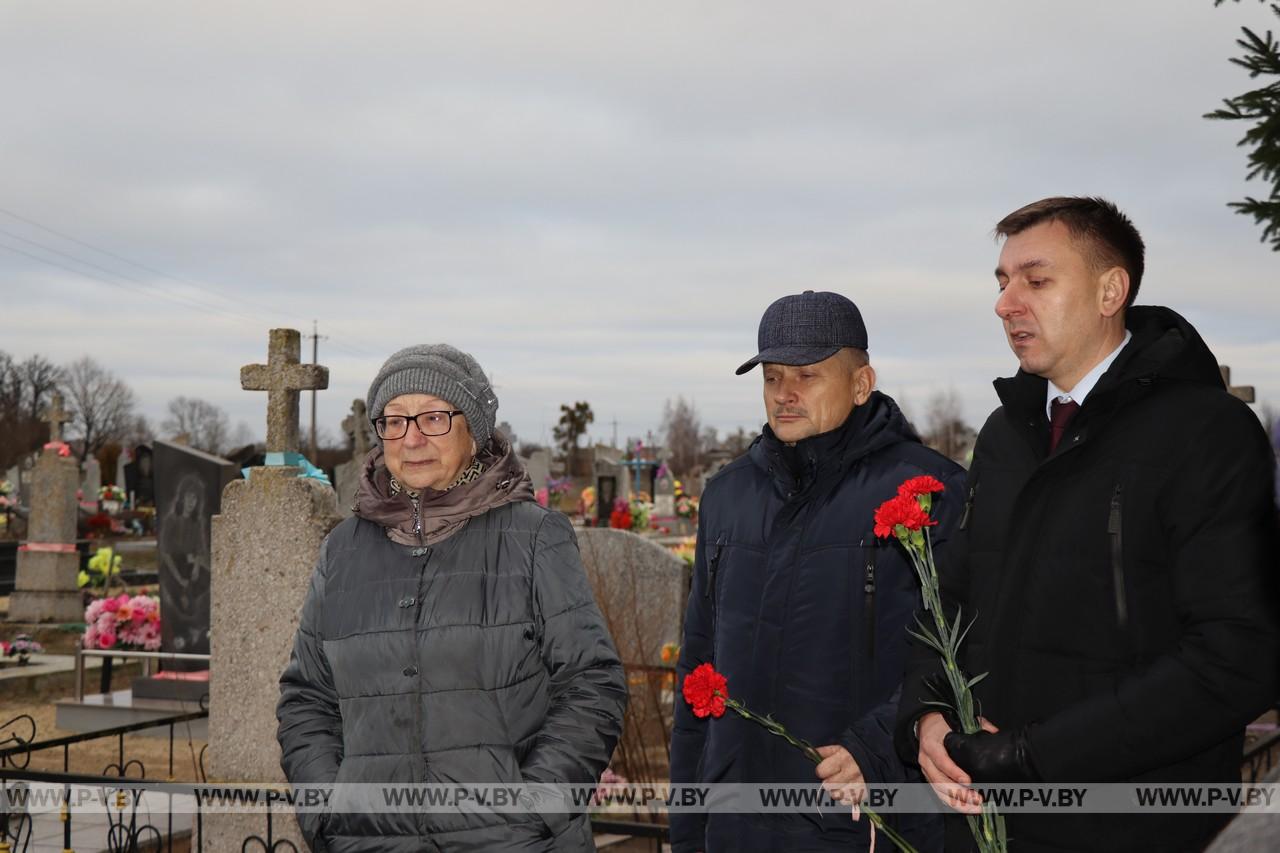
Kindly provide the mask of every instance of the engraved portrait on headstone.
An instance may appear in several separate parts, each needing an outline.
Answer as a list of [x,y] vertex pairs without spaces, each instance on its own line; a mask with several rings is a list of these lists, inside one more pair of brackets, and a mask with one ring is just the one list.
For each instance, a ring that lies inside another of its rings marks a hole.
[[174,593],[167,603],[171,609],[166,615],[165,625],[169,630],[172,649],[179,652],[193,651],[202,645],[207,647],[207,615],[201,620],[197,614],[207,614],[209,590],[209,544],[206,532],[209,515],[206,511],[201,480],[195,473],[187,473],[179,480],[174,496],[163,509],[164,514],[160,523],[159,552],[163,582],[168,581]]
[[[157,558],[162,612],[161,631],[162,650],[184,653],[208,654],[209,650],[210,604],[210,526],[212,516],[219,511],[222,490],[238,473],[234,465],[219,457],[165,441],[155,441],[154,453],[157,517]],[[191,669],[194,665],[179,661],[168,667],[172,669]]]

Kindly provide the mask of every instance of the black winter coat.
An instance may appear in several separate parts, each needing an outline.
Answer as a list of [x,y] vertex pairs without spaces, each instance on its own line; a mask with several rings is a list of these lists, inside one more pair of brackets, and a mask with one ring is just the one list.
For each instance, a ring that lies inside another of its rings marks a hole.
[[[1002,402],[981,431],[969,477],[966,516],[941,563],[945,600],[977,618],[961,652],[967,674],[990,673],[976,689],[982,714],[1003,729],[1029,725],[1034,764],[1045,781],[1239,781],[1244,727],[1278,697],[1277,549],[1270,449],[1255,414],[1225,391],[1216,360],[1191,325],[1168,308],[1134,307],[1127,314],[1133,338],[1085,400],[1054,454],[1047,455],[1046,379],[1024,373],[994,383]],[[1011,851],[1116,850],[1199,850],[1227,815],[1009,815]],[[923,681],[937,664],[932,651],[913,644],[910,671],[904,683],[898,738],[901,757],[914,760],[918,747],[910,730],[929,693]],[[947,839],[967,837],[962,821],[950,818]]]
[[[942,524],[935,532],[943,539],[960,512],[963,469],[923,446],[890,397],[877,393],[839,429],[786,447],[767,429],[744,455],[710,480],[701,505],[693,582],[678,670],[679,679],[700,663],[711,662],[728,678],[728,692],[758,714],[770,714],[813,745],[840,744],[849,750],[869,782],[904,781],[907,771],[893,753],[892,730],[904,661],[904,629],[919,601],[918,582],[901,546],[873,537],[873,511],[908,478],[928,473],[946,482],[948,492],[936,506]],[[813,764],[794,746],[729,712],[719,719],[696,719],[683,702],[677,702],[671,754],[673,782],[757,782],[818,783]],[[672,814],[671,835],[674,851],[795,851],[867,848],[869,820],[854,823],[848,815],[810,812],[786,814]],[[925,850],[941,842],[938,818],[910,816],[898,825]]]

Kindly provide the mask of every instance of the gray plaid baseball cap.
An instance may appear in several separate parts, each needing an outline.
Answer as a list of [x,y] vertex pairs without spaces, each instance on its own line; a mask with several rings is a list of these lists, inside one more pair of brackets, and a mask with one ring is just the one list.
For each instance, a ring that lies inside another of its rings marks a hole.
[[759,353],[735,370],[739,376],[761,363],[773,363],[798,366],[820,362],[846,347],[868,350],[867,331],[859,310],[852,301],[840,294],[808,290],[801,294],[782,297],[768,307],[761,319],[758,332]]

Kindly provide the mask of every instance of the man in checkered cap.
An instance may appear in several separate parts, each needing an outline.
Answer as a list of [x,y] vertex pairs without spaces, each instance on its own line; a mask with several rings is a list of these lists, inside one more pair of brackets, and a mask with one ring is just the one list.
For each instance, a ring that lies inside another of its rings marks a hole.
[[[873,511],[910,477],[932,475],[948,486],[938,508],[937,537],[945,539],[958,515],[963,472],[958,465],[924,446],[893,400],[876,390],[865,325],[857,305],[838,293],[808,291],[778,299],[765,311],[758,330],[758,353],[736,370],[741,376],[760,364],[766,425],[749,450],[710,480],[701,503],[693,583],[678,670],[680,678],[707,661],[727,677],[729,694],[760,715],[770,714],[794,734],[817,746],[823,761],[817,766],[784,740],[733,714],[700,720],[678,702],[670,754],[674,783],[821,784],[844,803],[858,802],[866,784],[908,781],[908,770],[894,752],[892,733],[904,663],[905,627],[919,599],[913,570],[902,549],[880,544],[873,533]],[[871,845],[869,822],[811,808],[772,814],[671,814],[671,838],[674,851],[809,850],[865,850]],[[941,824],[937,816],[889,816],[920,851],[941,849]]]

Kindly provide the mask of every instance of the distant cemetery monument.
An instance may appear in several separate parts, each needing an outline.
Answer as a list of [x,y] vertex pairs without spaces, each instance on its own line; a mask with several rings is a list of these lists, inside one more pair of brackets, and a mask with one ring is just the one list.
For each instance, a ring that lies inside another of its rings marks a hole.
[[19,546],[14,591],[10,599],[8,620],[15,622],[76,622],[84,611],[77,581],[79,558],[76,548],[78,509],[76,493],[80,486],[80,472],[74,457],[62,439],[62,427],[72,415],[64,409],[61,394],[55,394],[43,417],[49,425],[49,441],[44,447],[31,473],[30,512],[26,541]]
[[334,478],[339,510],[344,517],[351,515],[360,480],[364,459],[373,445],[374,438],[371,423],[367,415],[366,402],[361,399],[354,399],[352,405],[351,414],[342,421],[343,432],[351,436],[353,450],[351,459],[335,467]]

